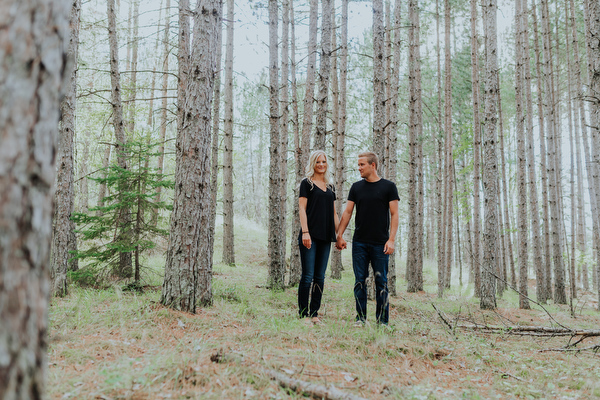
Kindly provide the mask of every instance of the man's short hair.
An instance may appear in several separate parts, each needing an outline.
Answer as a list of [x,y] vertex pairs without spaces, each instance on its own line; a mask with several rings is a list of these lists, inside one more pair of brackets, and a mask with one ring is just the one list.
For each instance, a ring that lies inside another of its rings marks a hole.
[[367,158],[367,162],[370,164],[375,163],[375,167],[377,170],[378,166],[378,158],[376,154],[374,152],[366,151],[367,152],[363,152],[358,155],[358,158],[364,157]]

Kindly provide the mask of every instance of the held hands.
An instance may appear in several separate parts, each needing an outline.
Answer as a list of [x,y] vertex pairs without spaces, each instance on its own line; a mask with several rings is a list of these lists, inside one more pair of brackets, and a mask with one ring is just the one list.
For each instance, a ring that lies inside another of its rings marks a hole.
[[390,240],[387,241],[384,246],[384,254],[390,255],[394,252],[395,246],[395,245],[394,241],[390,239]]
[[335,247],[339,250],[342,250],[347,248],[347,243],[340,234],[337,239]]

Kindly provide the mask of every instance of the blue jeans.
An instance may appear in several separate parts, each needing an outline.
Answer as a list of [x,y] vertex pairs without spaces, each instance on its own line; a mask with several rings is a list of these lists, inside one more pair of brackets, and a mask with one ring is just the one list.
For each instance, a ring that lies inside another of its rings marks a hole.
[[376,292],[376,319],[378,323],[387,324],[389,320],[389,303],[387,282],[387,278],[389,255],[384,253],[384,245],[378,245],[359,242],[352,242],[352,259],[355,278],[354,294],[356,303],[357,320],[365,321],[367,313],[367,296],[366,279],[369,273],[369,263],[371,263],[374,273]]
[[[300,317],[316,317],[321,304],[326,269],[332,243],[328,241],[312,240],[311,248],[307,249],[303,244],[300,236],[299,244],[302,268],[302,273],[298,291],[298,301]],[[310,298],[310,306],[309,303],[309,296]]]

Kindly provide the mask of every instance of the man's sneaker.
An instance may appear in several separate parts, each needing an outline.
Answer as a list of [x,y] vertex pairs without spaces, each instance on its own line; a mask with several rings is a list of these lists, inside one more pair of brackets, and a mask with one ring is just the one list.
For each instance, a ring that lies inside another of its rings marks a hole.
[[365,326],[365,322],[366,321],[358,319],[360,320],[356,320],[353,325],[354,327],[363,328]]

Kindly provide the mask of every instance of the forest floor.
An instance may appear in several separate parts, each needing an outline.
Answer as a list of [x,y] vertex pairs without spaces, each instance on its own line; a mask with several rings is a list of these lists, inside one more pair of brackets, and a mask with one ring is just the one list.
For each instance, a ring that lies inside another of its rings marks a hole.
[[[600,329],[600,314],[590,292],[575,300],[573,317],[569,306],[549,304],[543,308],[532,303],[532,310],[518,310],[518,295],[507,292],[498,301],[498,310],[482,312],[468,287],[450,289],[441,300],[436,297],[435,267],[429,264],[425,274],[425,293],[406,293],[402,261],[399,266],[398,296],[391,298],[390,329],[383,329],[374,324],[374,302],[369,302],[369,324],[362,328],[354,327],[353,277],[349,251],[344,252],[345,270],[341,281],[327,278],[324,292],[321,324],[315,325],[297,318],[297,291],[294,287],[280,293],[267,290],[266,233],[252,224],[239,224],[236,240],[236,267],[216,264],[213,284],[214,302],[212,307],[198,309],[196,315],[174,311],[160,306],[161,274],[148,274],[146,290],[143,294],[122,291],[118,284],[107,290],[71,287],[69,297],[52,300],[50,312],[48,393],[51,399],[300,399],[311,395],[286,388],[271,377],[275,374],[293,379],[297,385],[309,384],[331,387],[349,395],[369,399],[509,399],[513,398],[566,399],[600,398],[600,355],[592,350],[563,351],[571,337],[518,336],[509,332],[489,333],[460,328],[456,321],[493,325],[558,327],[558,323],[573,329]],[[162,254],[158,253],[148,261],[150,270],[160,271],[163,267]],[[578,345],[578,350],[600,344],[600,338],[587,339]],[[450,323],[451,328],[444,323],[433,304]],[[221,259],[218,247],[215,258]]]

